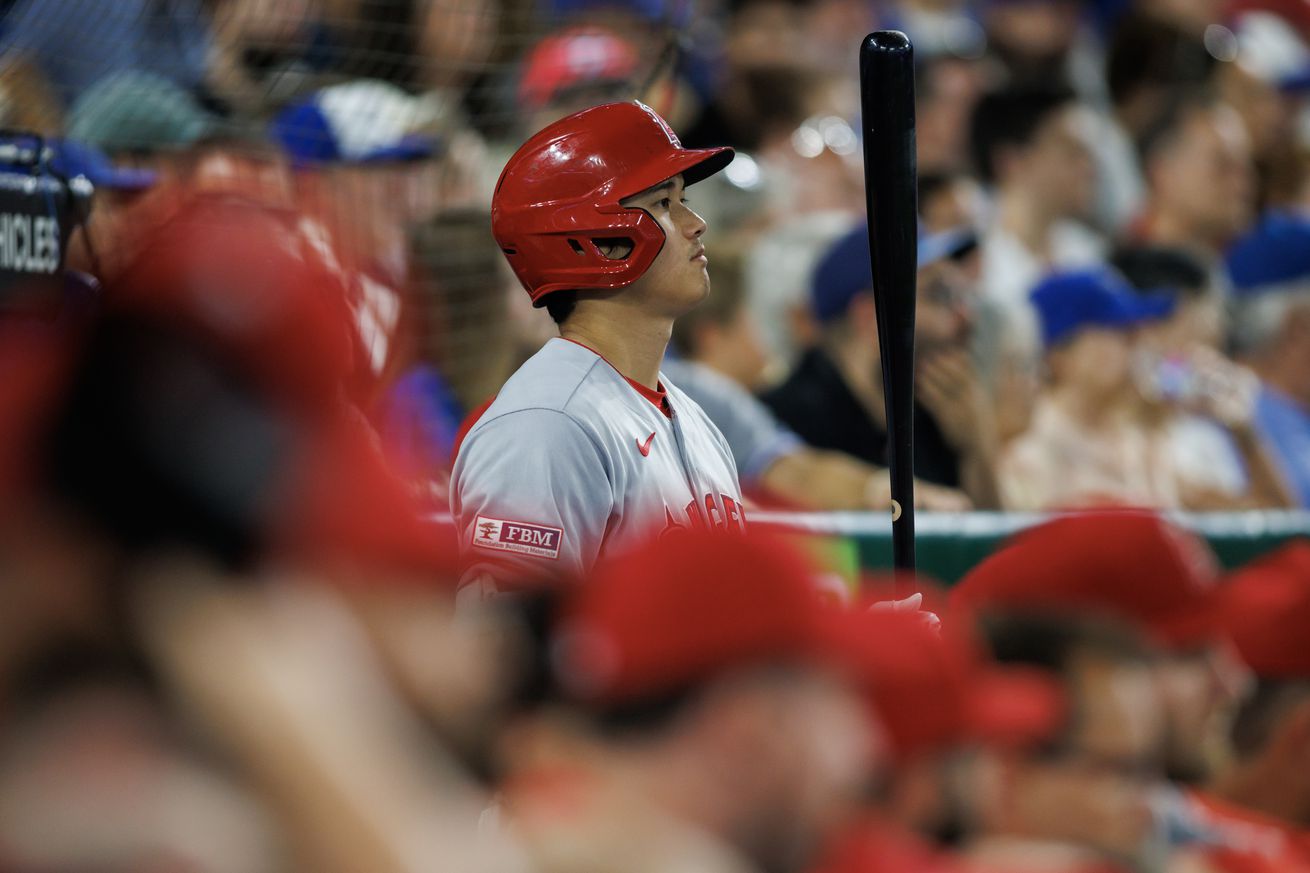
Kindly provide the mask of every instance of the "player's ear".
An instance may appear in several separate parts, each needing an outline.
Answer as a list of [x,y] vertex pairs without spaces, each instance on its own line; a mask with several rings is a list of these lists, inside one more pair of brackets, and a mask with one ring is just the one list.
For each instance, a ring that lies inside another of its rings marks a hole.
[[618,237],[614,238],[595,238],[592,242],[604,257],[613,260],[623,260],[630,256],[634,249],[633,241],[625,237]]

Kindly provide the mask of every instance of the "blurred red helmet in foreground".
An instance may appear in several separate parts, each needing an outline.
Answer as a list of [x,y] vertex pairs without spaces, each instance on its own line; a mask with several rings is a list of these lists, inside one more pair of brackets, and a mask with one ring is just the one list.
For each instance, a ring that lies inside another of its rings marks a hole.
[[1310,679],[1310,641],[1306,638],[1310,627],[1310,543],[1302,540],[1293,542],[1245,566],[1230,576],[1220,592],[1227,624],[1232,640],[1242,659],[1257,676],[1270,679]]
[[343,386],[352,364],[349,315],[339,282],[299,244],[292,216],[227,198],[199,198],[163,221],[133,264],[105,290],[103,305],[83,337],[49,353],[64,361],[38,390],[7,392],[14,407],[3,413],[36,423],[13,450],[39,472],[27,482],[75,509],[129,550],[181,545],[199,549],[226,563],[243,564],[269,551],[420,571],[439,571],[453,565],[453,550],[441,543],[440,531],[425,523],[405,485],[391,475],[360,414],[346,401]]
[[1155,513],[1143,510],[1107,510],[1071,513],[1019,533],[965,576],[950,594],[951,606],[967,610],[1097,614],[1133,625],[1172,649],[1198,645],[1223,636],[1223,622],[1216,594],[1218,563],[1205,543]]
[[850,640],[848,616],[827,603],[817,590],[814,568],[786,542],[761,532],[733,533],[679,529],[600,565],[578,592],[558,630],[557,665],[561,685],[575,697],[585,702],[617,703],[654,698],[679,691],[731,671],[777,663],[825,664],[853,676],[860,667]]

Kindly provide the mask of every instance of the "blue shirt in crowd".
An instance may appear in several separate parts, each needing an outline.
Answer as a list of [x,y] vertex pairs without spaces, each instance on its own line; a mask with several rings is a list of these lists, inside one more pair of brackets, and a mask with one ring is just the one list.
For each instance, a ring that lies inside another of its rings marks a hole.
[[1280,468],[1302,507],[1310,508],[1310,411],[1282,393],[1266,385],[1262,387],[1256,406],[1255,419],[1256,426],[1265,443],[1273,453]]
[[145,71],[167,78],[186,90],[203,84],[211,45],[209,17],[201,0],[119,0],[91,5],[84,0],[18,0],[8,12],[0,42],[0,57],[15,52],[24,52],[43,73],[66,104],[71,104],[84,90],[106,76],[127,70]]

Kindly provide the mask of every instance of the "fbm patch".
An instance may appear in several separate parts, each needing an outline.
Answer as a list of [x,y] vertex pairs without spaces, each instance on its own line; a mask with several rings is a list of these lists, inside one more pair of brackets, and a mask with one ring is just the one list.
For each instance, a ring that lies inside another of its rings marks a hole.
[[560,528],[505,520],[478,515],[473,528],[472,544],[477,547],[518,553],[547,558],[558,559],[564,531]]

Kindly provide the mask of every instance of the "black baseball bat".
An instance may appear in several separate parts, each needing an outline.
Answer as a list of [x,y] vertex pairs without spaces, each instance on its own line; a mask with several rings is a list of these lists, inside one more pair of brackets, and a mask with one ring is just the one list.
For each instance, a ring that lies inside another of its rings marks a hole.
[[913,382],[917,229],[917,184],[913,52],[909,38],[899,31],[879,31],[868,35],[860,45],[860,76],[866,199],[868,213],[871,262],[886,412],[892,507],[893,559],[896,569],[915,569],[913,470]]

